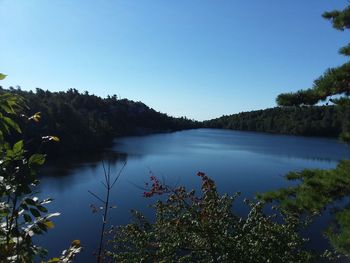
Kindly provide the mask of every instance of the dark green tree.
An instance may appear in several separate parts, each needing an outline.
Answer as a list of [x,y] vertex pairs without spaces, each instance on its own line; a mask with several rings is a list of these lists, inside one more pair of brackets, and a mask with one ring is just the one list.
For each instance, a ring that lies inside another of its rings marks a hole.
[[[326,208],[340,200],[349,200],[350,194],[350,160],[345,160],[340,162],[335,169],[329,170],[310,169],[299,172],[292,172],[287,175],[287,180],[297,180],[301,183],[295,186],[262,195],[264,199],[269,201],[278,200],[282,209],[292,211],[297,214],[305,214],[312,217],[323,213]],[[350,142],[349,129],[349,115],[348,115],[350,104],[350,61],[341,66],[328,69],[322,76],[315,80],[312,88],[305,90],[301,90],[295,93],[280,94],[277,98],[277,103],[282,106],[290,106],[313,105],[321,100],[328,100],[336,105],[338,110],[346,113],[342,138],[345,142]],[[350,257],[350,202],[335,213],[334,218],[334,222],[328,229],[326,233],[335,249]],[[324,12],[323,17],[330,20],[335,29],[343,31],[350,28],[350,5],[341,11]],[[344,47],[340,49],[340,53],[347,56],[350,56],[350,43]],[[327,122],[331,121],[328,115]],[[332,95],[337,97],[332,99]]]
[[[349,94],[350,96],[350,61],[340,66],[327,69],[324,74],[314,81],[313,87],[306,90],[300,90],[294,93],[284,93],[279,95],[276,100],[278,104],[282,106],[309,105],[313,105],[322,100],[330,99],[331,102],[338,105],[350,105]],[[350,28],[349,20],[350,18],[350,5],[341,11],[335,10],[337,11],[325,12],[323,15],[324,18],[330,20],[335,29],[343,31]],[[346,56],[350,56],[350,43],[340,49],[339,53]],[[330,97],[336,95],[342,95],[342,97],[333,99]]]

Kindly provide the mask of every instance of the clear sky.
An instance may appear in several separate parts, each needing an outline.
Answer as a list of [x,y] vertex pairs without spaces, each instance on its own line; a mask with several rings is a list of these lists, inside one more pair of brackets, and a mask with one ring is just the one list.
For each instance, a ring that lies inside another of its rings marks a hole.
[[73,88],[105,97],[109,94],[142,102],[159,111],[175,116],[184,116],[199,120],[209,119],[223,115],[275,106],[275,99],[277,94],[311,87],[313,80],[323,73],[326,68],[343,64],[347,59],[337,54],[338,49],[349,41],[347,33],[334,30],[328,21],[321,18],[323,11],[343,8],[349,3],[344,0],[124,0],[0,0],[0,72],[9,75],[1,84],[4,88],[18,85],[25,90],[39,88],[57,91]]

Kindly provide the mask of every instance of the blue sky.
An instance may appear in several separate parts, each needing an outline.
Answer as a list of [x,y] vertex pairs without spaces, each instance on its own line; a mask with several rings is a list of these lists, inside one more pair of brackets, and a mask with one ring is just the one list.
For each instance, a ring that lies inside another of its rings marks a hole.
[[346,0],[296,0],[292,1],[270,0],[128,0],[121,1],[115,0],[41,0],[0,0],[0,20],[1,30],[0,53],[0,72],[9,75],[1,84],[4,88],[17,85],[26,90],[39,88],[57,91],[74,88],[104,97],[108,94],[143,102],[157,110],[175,116],[186,116],[192,119],[203,120],[230,114],[275,106],[275,99],[277,94],[311,87],[313,80],[323,73],[326,68],[343,64],[347,59],[337,54],[338,49],[348,42],[347,33],[334,30],[321,16],[324,11],[343,8],[348,4]]

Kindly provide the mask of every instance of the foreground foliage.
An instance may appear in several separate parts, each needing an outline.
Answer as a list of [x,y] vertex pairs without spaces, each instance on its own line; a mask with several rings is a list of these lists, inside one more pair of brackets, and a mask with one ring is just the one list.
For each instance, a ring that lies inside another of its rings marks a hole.
[[[55,226],[50,219],[60,213],[49,213],[45,205],[52,201],[51,199],[39,200],[35,195],[34,189],[39,183],[36,176],[38,170],[45,160],[45,156],[41,154],[30,154],[25,150],[26,142],[22,139],[12,143],[13,139],[21,137],[22,130],[15,120],[20,116],[19,112],[25,107],[23,99],[15,95],[7,93],[0,93],[0,262],[33,262],[37,256],[44,256],[46,252],[43,248],[36,246],[33,240],[34,235],[42,234]],[[62,255],[60,262],[70,262],[74,255],[80,251],[80,243],[75,242],[72,247],[67,250],[69,253]],[[23,121],[38,121],[41,115],[37,114],[28,118],[22,115]],[[42,138],[45,141],[58,140],[56,136],[46,136]],[[54,259],[49,262],[59,262]]]
[[[292,211],[305,216],[312,217],[316,215],[321,215],[327,207],[335,204],[339,199],[347,202],[344,206],[336,210],[334,218],[334,223],[330,225],[326,233],[329,238],[331,243],[337,251],[345,254],[350,257],[350,205],[349,201],[350,193],[350,160],[345,161],[341,161],[336,168],[331,170],[309,169],[299,172],[292,172],[287,175],[287,180],[296,180],[300,183],[293,187],[263,194],[262,198],[269,201],[277,201],[282,209],[286,211]],[[348,62],[339,67],[330,69],[322,76],[315,80],[313,87],[307,90],[302,90],[295,93],[290,93],[282,94],[277,97],[278,104],[283,106],[298,105],[312,105],[322,100],[328,99],[336,105],[337,110],[344,113],[344,121],[346,125],[341,135],[341,139],[345,142],[350,143],[350,129],[349,124],[350,118],[348,114],[350,106],[350,62]],[[342,31],[346,29],[350,29],[350,5],[343,10],[323,13],[323,17],[331,21],[334,28]],[[340,53],[347,56],[350,56],[350,44],[340,49]],[[330,97],[336,95],[336,100]]]
[[47,214],[47,210],[44,205],[51,201],[50,199],[40,201],[37,197],[33,197],[32,187],[35,187],[38,183],[35,175],[39,166],[44,163],[45,157],[39,154],[27,155],[24,149],[24,141],[21,140],[12,145],[5,139],[13,132],[21,133],[21,130],[17,123],[13,121],[13,115],[15,115],[15,109],[21,108],[21,99],[7,93],[0,95],[0,125],[1,129],[0,160],[0,218],[1,222],[0,237],[0,261],[6,261],[23,262],[33,260],[34,256],[43,252],[42,250],[34,245],[31,238],[35,234],[41,234],[54,226],[50,218],[58,214]]
[[[350,160],[345,161],[341,161],[335,169],[327,170],[313,169],[309,169],[298,172],[291,172],[285,177],[289,180],[299,180],[301,183],[295,186],[263,194],[262,198],[266,201],[278,200],[282,209],[295,213],[313,215],[311,216],[319,215],[331,204],[350,196]],[[346,207],[336,214],[336,224],[329,227],[327,235],[335,248],[340,252],[350,256],[350,207]]]
[[298,231],[300,227],[298,219],[287,215],[283,216],[284,222],[279,224],[273,216],[266,216],[263,211],[263,203],[245,201],[251,210],[246,218],[235,215],[232,210],[233,203],[237,195],[231,196],[218,194],[214,181],[199,171],[202,183],[201,192],[199,196],[193,190],[188,192],[183,186],[173,189],[160,183],[156,178],[152,177],[152,189],[144,194],[148,197],[160,194],[167,194],[166,201],[157,201],[154,207],[156,211],[156,221],[152,224],[139,212],[133,210],[134,222],[128,225],[118,227],[112,231],[115,235],[111,242],[112,249],[107,253],[117,262],[294,262],[310,262],[316,258],[312,253],[304,248],[305,240],[299,236]]

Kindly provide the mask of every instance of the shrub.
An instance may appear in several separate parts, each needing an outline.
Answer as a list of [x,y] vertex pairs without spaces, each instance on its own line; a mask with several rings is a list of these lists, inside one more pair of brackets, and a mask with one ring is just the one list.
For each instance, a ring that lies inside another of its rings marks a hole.
[[110,241],[110,250],[106,253],[117,262],[294,262],[311,262],[316,256],[304,247],[306,241],[298,233],[300,226],[298,218],[288,215],[283,215],[283,223],[278,223],[274,215],[270,216],[265,215],[263,211],[264,204],[259,202],[245,201],[250,209],[249,213],[246,218],[235,215],[232,210],[232,206],[237,194],[232,196],[219,194],[214,181],[200,171],[198,175],[202,180],[201,192],[198,197],[194,190],[188,192],[184,187],[172,188],[160,183],[153,175],[151,179],[151,188],[144,193],[144,197],[166,194],[168,198],[164,201],[158,200],[154,206],[156,213],[156,219],[154,223],[149,222],[140,212],[133,211],[133,222],[125,226],[120,226],[112,229],[113,237]]

